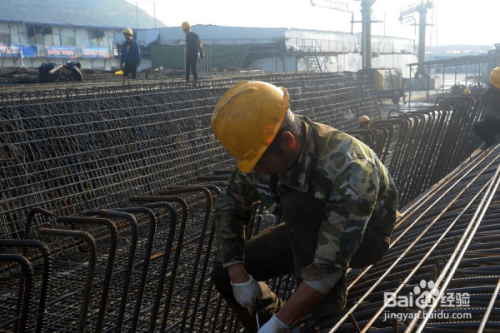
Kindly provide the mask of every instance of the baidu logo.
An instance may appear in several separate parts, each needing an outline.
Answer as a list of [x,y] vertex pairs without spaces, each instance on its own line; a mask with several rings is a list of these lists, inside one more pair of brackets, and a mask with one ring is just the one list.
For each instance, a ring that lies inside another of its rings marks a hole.
[[414,286],[413,290],[407,295],[399,295],[393,292],[384,292],[384,303],[389,307],[399,307],[403,308],[412,307],[416,307],[423,309],[428,306],[438,305],[442,308],[461,307],[470,307],[470,294],[466,293],[443,292],[440,296],[440,290],[435,287],[435,282],[431,280],[427,281],[422,279],[419,284]]
[[426,305],[425,303],[430,306],[434,305],[437,301],[437,297],[439,296],[439,289],[433,289],[435,284],[432,280],[429,281],[421,280],[419,285],[415,286],[413,290],[414,292],[414,297],[418,297],[415,300],[415,305],[422,309],[424,309]]
[[[434,281],[421,280],[419,284],[415,285],[408,295],[399,295],[393,292],[384,292],[384,302],[387,308],[381,320],[386,321],[395,319],[399,321],[413,320],[416,315],[423,315],[424,318],[444,320],[467,319],[471,319],[473,314],[464,312],[452,313],[447,313],[442,309],[449,308],[470,307],[470,293],[464,293],[445,292],[437,288]],[[441,310],[434,310],[428,313],[424,311],[422,313],[416,312],[409,312],[399,313],[389,308],[412,308],[417,307],[423,310],[426,308],[438,306]]]

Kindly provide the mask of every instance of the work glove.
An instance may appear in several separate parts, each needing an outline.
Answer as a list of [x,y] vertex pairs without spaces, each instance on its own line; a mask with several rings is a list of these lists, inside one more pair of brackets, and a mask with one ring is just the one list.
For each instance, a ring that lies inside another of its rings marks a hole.
[[242,283],[235,283],[231,282],[233,293],[236,300],[241,306],[247,308],[252,315],[256,302],[262,297],[262,292],[260,287],[257,281],[250,275],[249,281]]
[[276,317],[276,315],[273,315],[273,316],[266,324],[262,326],[258,332],[259,333],[287,333],[291,327],[291,326],[283,322]]

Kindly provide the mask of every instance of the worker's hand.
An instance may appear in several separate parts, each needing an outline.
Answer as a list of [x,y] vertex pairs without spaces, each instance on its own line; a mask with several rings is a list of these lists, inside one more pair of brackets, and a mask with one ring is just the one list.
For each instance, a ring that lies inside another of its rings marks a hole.
[[120,68],[124,69],[122,68],[124,68],[124,64],[122,63],[120,66]]
[[231,284],[234,296],[237,302],[243,307],[247,308],[250,314],[253,314],[254,308],[257,301],[261,298],[262,294],[261,288],[256,280],[249,274],[250,279],[246,282],[240,283],[233,283],[231,280]]
[[259,333],[287,333],[291,327],[292,326],[288,325],[277,318],[274,314],[273,316],[266,324],[262,326],[258,332]]

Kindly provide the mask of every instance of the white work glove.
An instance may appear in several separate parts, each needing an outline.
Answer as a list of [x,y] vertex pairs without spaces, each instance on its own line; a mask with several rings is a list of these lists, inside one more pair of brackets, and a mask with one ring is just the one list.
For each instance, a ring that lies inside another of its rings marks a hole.
[[241,306],[247,308],[252,315],[256,302],[262,297],[262,292],[260,287],[257,281],[250,275],[250,280],[246,282],[242,283],[235,283],[231,282],[233,293],[236,300]]
[[276,317],[276,315],[273,315],[273,316],[266,324],[262,326],[258,332],[259,333],[287,333],[291,327],[291,326],[283,322]]

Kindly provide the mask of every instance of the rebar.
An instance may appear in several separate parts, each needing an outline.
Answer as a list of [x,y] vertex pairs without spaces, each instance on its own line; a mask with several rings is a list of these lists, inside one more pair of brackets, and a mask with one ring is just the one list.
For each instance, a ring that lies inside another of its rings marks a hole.
[[167,297],[165,300],[164,314],[160,330],[161,332],[165,332],[170,307],[174,290],[174,286],[176,281],[176,275],[179,263],[179,260],[181,253],[184,236],[186,228],[188,211],[188,205],[183,199],[175,197],[132,197],[128,199],[132,202],[150,203],[153,202],[174,202],[180,204],[182,211],[182,218],[181,223],[176,250],[174,256],[174,263],[171,270],[171,281],[167,293]]
[[25,248],[24,252],[24,256],[27,257],[28,255],[28,248],[33,247],[39,249],[42,254],[44,262],[43,269],[42,282],[42,286],[40,294],[39,308],[37,317],[36,332],[42,332],[44,328],[47,303],[47,293],[50,286],[51,264],[52,259],[49,250],[45,244],[38,241],[28,240],[4,240],[0,239],[0,246],[19,247],[21,246]]
[[[200,239],[198,243],[198,247],[196,251],[194,263],[195,268],[192,274],[192,276],[183,315],[183,321],[180,329],[183,331],[186,323],[188,314],[191,307],[190,302],[195,285],[197,276],[196,275],[199,262],[201,258],[201,253],[203,249],[205,235],[212,207],[212,196],[209,190],[204,187],[193,186],[180,189],[173,189],[159,192],[160,195],[169,195],[194,192],[201,192],[205,195],[206,199],[205,212],[203,221],[200,232]],[[207,247],[208,251],[205,255],[205,259],[202,268],[201,275],[199,278],[198,291],[195,298],[191,320],[189,331],[193,330],[195,320],[203,285],[208,264],[208,261],[214,233],[211,232],[209,236],[209,244]],[[215,232],[215,228],[211,229]]]
[[85,281],[84,291],[82,297],[82,304],[80,308],[80,312],[77,333],[83,333],[85,330],[85,326],[88,310],[93,279],[94,279],[97,259],[97,246],[95,240],[90,233],[83,231],[41,228],[39,231],[41,235],[47,235],[62,236],[83,238],[84,239],[89,250],[89,257],[87,275]]
[[108,219],[94,218],[66,217],[57,218],[57,222],[68,224],[81,224],[83,225],[90,224],[106,226],[108,228],[110,235],[110,242],[105,277],[102,289],[102,293],[96,327],[96,332],[102,332],[104,327],[104,319],[108,304],[108,299],[111,286],[112,277],[117,249],[118,235],[118,230],[115,224]]
[[[46,305],[24,312],[26,293],[22,275],[18,286],[18,265],[5,263],[1,268],[3,287],[10,295],[1,297],[0,328],[20,327],[23,319],[37,330],[76,332],[88,331],[235,332],[241,328],[234,314],[220,298],[208,277],[215,261],[215,227],[212,201],[221,191],[236,167],[235,161],[222,148],[210,130],[211,114],[222,93],[244,77],[204,81],[198,89],[187,89],[177,82],[132,85],[124,87],[104,87],[0,94],[0,124],[3,135],[0,140],[1,190],[0,238],[12,241],[25,238],[44,243],[51,253],[54,269],[49,275],[51,283],[43,291],[45,269],[37,252],[22,252],[33,264],[36,284],[30,298],[47,293]],[[484,112],[474,95],[441,101],[426,111],[392,114],[382,121],[371,81],[360,73],[337,74],[282,74],[248,77],[287,87],[291,97],[291,108],[294,112],[345,131],[368,144],[388,167],[400,192],[402,218],[398,221],[389,251],[381,262],[361,270],[349,270],[346,275],[349,293],[348,308],[342,313],[313,324],[323,330],[352,331],[357,324],[361,331],[405,331],[410,323],[380,320],[378,316],[389,308],[381,300],[385,291],[407,296],[416,280],[451,277],[447,264],[455,259],[478,205],[478,197],[493,176],[498,148],[492,147],[486,152],[474,151],[481,144],[472,131],[472,125]],[[500,232],[495,222],[500,215],[497,198],[489,204],[490,214],[481,220],[446,290],[471,292],[475,309],[471,320],[448,324],[479,328],[481,321],[488,330],[500,317],[493,295],[499,278],[500,259],[495,255],[500,246],[496,240]],[[245,230],[247,238],[276,223],[276,219],[257,201]],[[267,282],[281,298],[288,299],[296,287],[296,279],[291,274]],[[364,113],[374,120],[370,130],[357,130],[357,118]],[[432,330],[444,329],[446,325],[436,320],[416,323]],[[81,218],[82,214],[102,215],[114,220]],[[99,252],[96,262],[88,261],[89,251],[92,258]],[[95,240],[82,242],[83,234]],[[138,207],[122,208],[131,202]],[[400,311],[420,311],[409,307]],[[30,313],[37,315],[29,320]]]
[[[135,208],[128,208],[114,209],[117,211],[128,213],[139,213],[147,215],[150,220],[149,227],[149,231],[147,239],[147,243],[142,266],[143,266],[142,274],[140,279],[136,302],[134,312],[132,318],[133,318],[133,322],[131,330],[134,333],[137,329],[137,325],[138,319],[140,315],[142,299],[144,293],[150,260],[151,258],[153,242],[155,236],[157,224],[156,216],[152,210],[146,207],[137,207]],[[172,235],[172,240],[175,229],[175,223],[172,223],[173,227],[171,231]],[[166,246],[171,246],[170,237]],[[165,254],[165,258],[169,258],[169,254]],[[161,290],[159,294],[161,295]]]
[[91,216],[112,217],[116,217],[128,220],[130,224],[131,228],[132,236],[130,241],[130,245],[128,255],[127,266],[125,269],[125,275],[122,292],[121,299],[120,307],[117,320],[116,328],[119,332],[121,330],[125,313],[125,309],[127,305],[128,290],[134,264],[134,260],[138,239],[138,224],[136,219],[133,215],[128,213],[115,211],[100,210],[98,211],[89,211],[83,212],[84,215]]
[[23,297],[23,300],[19,302],[22,304],[21,317],[1,323],[0,328],[6,327],[12,323],[16,323],[16,331],[23,333],[27,332],[29,328],[29,324],[31,301],[31,297],[33,286],[33,273],[34,269],[31,263],[24,256],[18,255],[0,254],[0,262],[17,262],[21,266],[22,272],[21,280],[23,281],[24,287],[24,291],[22,294],[20,293],[19,297]]
[[[160,277],[158,283],[158,287],[155,298],[154,303],[150,317],[150,322],[149,331],[154,331],[162,299],[162,295],[165,281],[167,274],[169,262],[174,240],[175,232],[177,224],[177,214],[173,206],[166,202],[158,202],[160,203],[150,204],[146,206],[150,209],[165,208],[169,211],[170,217],[170,226],[167,241],[165,244],[165,250],[163,256],[163,260],[162,267],[160,273]],[[172,277],[170,285],[173,285],[175,281],[173,277]],[[170,290],[169,293],[165,301],[172,295]],[[136,327],[137,323],[133,325],[133,332]],[[184,232],[182,229],[180,233],[182,236]],[[171,275],[175,276],[175,274]]]

